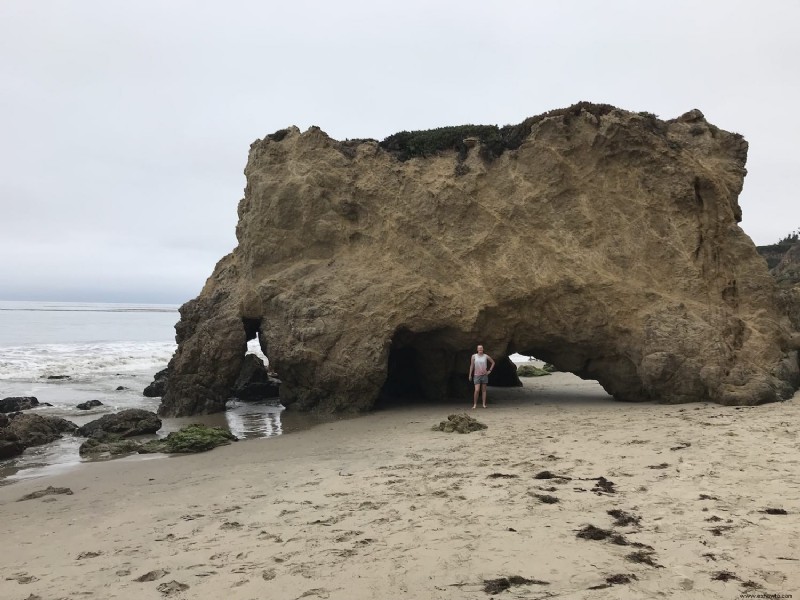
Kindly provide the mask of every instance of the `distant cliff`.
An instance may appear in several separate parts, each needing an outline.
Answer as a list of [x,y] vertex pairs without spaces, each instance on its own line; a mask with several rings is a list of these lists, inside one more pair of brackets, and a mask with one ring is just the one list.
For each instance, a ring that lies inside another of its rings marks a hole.
[[786,287],[800,284],[800,234],[794,232],[774,244],[757,247],[759,254],[764,257],[773,276],[781,287]]
[[720,130],[695,110],[670,121],[601,105],[584,103],[528,119],[514,127],[469,126],[398,134],[380,143],[366,139],[339,143],[314,126],[303,133],[293,126],[252,143],[246,169],[247,187],[238,208],[237,249],[220,260],[199,296],[182,307],[169,383],[159,412],[166,416],[223,410],[243,363],[247,340],[256,338],[281,379],[281,402],[303,409],[355,411],[370,408],[379,396],[403,393],[432,398],[466,393],[469,356],[478,342],[505,367],[512,352],[534,355],[563,370],[596,380],[618,400],[705,401],[744,405],[774,401],[792,395],[800,380],[797,356],[799,341],[774,282],[751,240],[737,226],[748,145],[741,136]]

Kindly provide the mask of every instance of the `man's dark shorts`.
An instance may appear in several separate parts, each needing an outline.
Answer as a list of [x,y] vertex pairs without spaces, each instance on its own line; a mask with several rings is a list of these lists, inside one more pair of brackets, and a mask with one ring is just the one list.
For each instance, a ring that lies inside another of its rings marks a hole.
[[473,380],[475,385],[482,384],[488,384],[488,375],[482,375],[480,376],[475,376]]

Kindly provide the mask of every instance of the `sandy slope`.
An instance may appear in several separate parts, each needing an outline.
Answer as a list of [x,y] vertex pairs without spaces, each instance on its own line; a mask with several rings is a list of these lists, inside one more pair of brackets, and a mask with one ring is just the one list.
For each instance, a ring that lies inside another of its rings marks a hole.
[[[292,599],[441,598],[736,598],[751,585],[754,592],[800,594],[800,488],[797,425],[800,420],[800,395],[787,403],[740,409],[702,404],[671,406],[614,403],[596,386],[564,373],[529,381],[523,390],[490,390],[490,408],[475,412],[490,428],[467,436],[430,431],[431,426],[459,407],[454,404],[405,406],[272,439],[243,442],[202,455],[145,461],[119,461],[88,465],[58,476],[0,487],[0,538],[3,542],[0,598],[12,600],[31,598],[161,598],[179,583],[190,586],[172,598]],[[518,585],[500,593],[486,594],[483,581],[514,575],[547,582]],[[622,534],[629,545],[575,537],[587,523]],[[19,497],[49,485],[70,487],[75,493],[17,502]],[[610,509],[621,509],[641,518],[640,525],[614,526]],[[651,545],[653,566],[627,561],[625,556],[644,549],[631,543]],[[637,579],[600,590],[589,590],[617,574],[634,575]],[[592,491],[601,475],[614,482],[614,493]],[[151,581],[138,582],[134,579],[160,569],[169,572]],[[571,479],[534,479],[544,470]],[[725,582],[713,578],[724,570],[739,578]],[[788,516],[763,514],[766,508],[784,508]],[[544,504],[534,494],[555,496],[558,503]]]

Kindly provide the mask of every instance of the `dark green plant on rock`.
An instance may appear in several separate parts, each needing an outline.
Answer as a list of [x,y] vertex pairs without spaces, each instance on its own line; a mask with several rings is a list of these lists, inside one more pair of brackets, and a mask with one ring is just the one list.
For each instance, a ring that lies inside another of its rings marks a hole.
[[517,149],[527,137],[535,124],[547,118],[561,116],[567,120],[579,116],[583,110],[598,117],[608,114],[616,108],[610,105],[580,102],[567,108],[557,109],[531,117],[516,125],[508,125],[501,127],[494,125],[467,125],[444,127],[428,130],[410,131],[402,131],[385,138],[379,145],[402,161],[417,157],[431,156],[443,151],[457,151],[462,160],[467,156],[468,147],[463,140],[467,138],[478,138],[481,144],[480,151],[481,158],[490,161],[498,157],[508,149]]

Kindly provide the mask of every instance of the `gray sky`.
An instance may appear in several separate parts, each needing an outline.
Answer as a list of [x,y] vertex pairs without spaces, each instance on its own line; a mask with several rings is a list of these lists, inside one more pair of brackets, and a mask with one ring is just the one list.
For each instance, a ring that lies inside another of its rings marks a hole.
[[245,184],[242,173],[250,142],[287,125],[318,125],[334,138],[384,137],[397,131],[470,123],[502,125],[585,99],[670,118],[699,107],[713,124],[744,134],[751,146],[743,195],[744,229],[757,244],[770,243],[800,227],[800,118],[796,115],[800,100],[800,2],[792,1],[492,1],[333,1],[71,0],[1,0],[0,15],[0,299],[182,302],[196,296],[217,260],[235,247],[236,206]]

